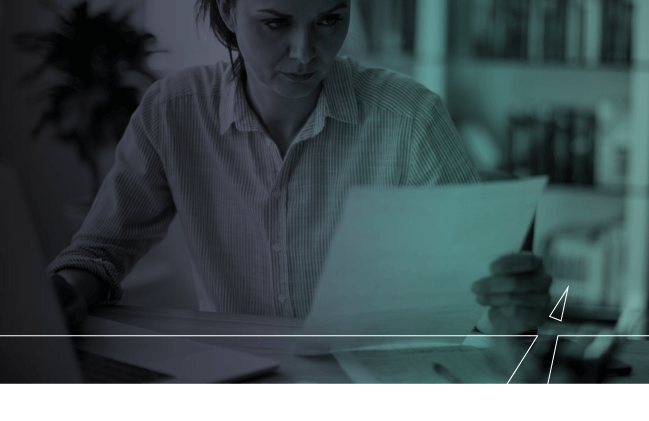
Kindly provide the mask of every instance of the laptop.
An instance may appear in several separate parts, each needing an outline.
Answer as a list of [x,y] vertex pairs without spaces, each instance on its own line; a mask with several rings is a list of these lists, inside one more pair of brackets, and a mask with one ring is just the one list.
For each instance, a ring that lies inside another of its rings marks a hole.
[[[44,264],[32,221],[16,176],[9,167],[0,165],[0,383],[193,383],[236,382],[273,372],[279,365],[277,361],[217,346],[210,345],[183,338],[161,337],[146,337],[156,332],[91,316],[81,326],[80,333],[84,335],[141,335],[137,337],[114,337],[98,336],[71,338],[68,331],[61,308],[52,285],[47,278]],[[14,335],[38,335],[28,337]]]

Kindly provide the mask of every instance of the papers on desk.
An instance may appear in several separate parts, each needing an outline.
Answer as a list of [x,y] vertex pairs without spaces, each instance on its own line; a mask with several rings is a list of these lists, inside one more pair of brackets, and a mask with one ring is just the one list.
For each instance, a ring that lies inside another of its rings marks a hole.
[[[397,345],[385,345],[356,350],[334,352],[334,355],[341,367],[354,383],[377,383],[384,384],[407,383],[507,383],[509,377],[497,369],[498,362],[493,360],[493,355],[485,349],[464,345],[440,345],[422,346],[422,344],[411,346],[402,343]],[[446,374],[442,375],[434,369],[435,364],[441,365]]]
[[[472,283],[489,274],[489,264],[502,255],[520,250],[532,219],[539,196],[547,181],[546,176],[523,180],[421,189],[380,190],[376,189],[355,189],[350,192],[327,258],[303,333],[307,335],[467,335],[485,310],[477,304],[470,288]],[[294,351],[298,354],[316,354],[357,346],[359,340],[352,338],[348,340],[312,337],[300,339]],[[378,338],[379,343],[390,338]]]

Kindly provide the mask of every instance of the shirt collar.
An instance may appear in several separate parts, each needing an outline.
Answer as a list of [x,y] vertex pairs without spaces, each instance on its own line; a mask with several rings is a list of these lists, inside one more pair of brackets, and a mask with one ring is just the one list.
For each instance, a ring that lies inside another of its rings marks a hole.
[[333,118],[345,123],[354,124],[358,124],[358,112],[350,64],[347,60],[337,57],[333,64],[329,74],[324,80],[323,95],[326,101],[326,116]]
[[239,131],[264,131],[263,127],[256,117],[254,113],[250,108],[246,98],[243,86],[238,77],[234,77],[231,66],[229,66],[227,71],[223,74],[221,82],[221,95],[219,107],[220,135],[223,135],[230,127],[234,123]]
[[[358,124],[358,114],[356,100],[354,92],[351,69],[349,63],[344,59],[336,58],[328,75],[324,80],[323,88],[315,109],[296,140],[315,136],[323,130],[326,118],[329,117],[350,124]],[[243,86],[238,79],[233,78],[231,65],[223,76],[221,82],[221,95],[219,107],[220,135],[223,135],[230,127],[234,123],[237,129],[241,131],[264,131],[263,127],[247,102]]]

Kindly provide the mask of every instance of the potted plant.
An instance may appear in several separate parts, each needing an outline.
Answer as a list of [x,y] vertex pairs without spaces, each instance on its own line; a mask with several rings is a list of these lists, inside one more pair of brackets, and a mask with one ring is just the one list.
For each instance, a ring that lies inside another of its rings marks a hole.
[[[57,12],[57,29],[50,32],[32,32],[16,34],[14,40],[22,51],[40,56],[41,62],[35,69],[24,76],[23,82],[44,82],[47,86],[44,96],[46,108],[32,132],[36,139],[47,126],[53,128],[55,137],[74,146],[80,158],[89,168],[93,195],[81,202],[81,215],[68,215],[75,219],[82,219],[71,223],[79,226],[108,169],[114,156],[114,148],[123,134],[132,114],[137,107],[143,93],[156,78],[147,67],[147,58],[156,51],[149,50],[149,45],[155,42],[155,37],[150,33],[138,31],[130,22],[131,12],[115,18],[108,10],[89,16],[88,2],[84,1],[71,9]],[[55,11],[56,6],[50,1],[44,1],[44,5]],[[78,204],[68,207],[68,212],[77,213]],[[109,165],[102,164],[107,156]]]

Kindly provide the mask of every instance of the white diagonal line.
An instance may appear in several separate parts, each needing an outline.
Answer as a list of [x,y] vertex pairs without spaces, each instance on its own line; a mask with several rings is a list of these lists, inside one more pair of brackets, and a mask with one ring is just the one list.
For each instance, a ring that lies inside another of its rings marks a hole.
[[534,340],[528,349],[511,376],[510,377],[507,383],[508,384],[509,384],[511,380],[516,373],[518,369],[529,352],[537,339],[538,339],[538,335],[537,334]]
[[555,345],[553,353],[551,365],[548,377],[548,380],[547,384],[549,384],[552,371],[553,364],[556,352],[558,341],[558,340],[561,335],[557,335],[556,342],[555,340]]
[[[568,290],[569,292],[569,285],[564,292],[551,312],[550,316],[549,317],[560,322],[562,322],[563,315],[564,313],[567,300]],[[558,319],[557,318],[552,316],[552,315],[563,299],[563,305],[562,310],[561,317],[562,318]],[[564,298],[565,295],[565,300]]]

